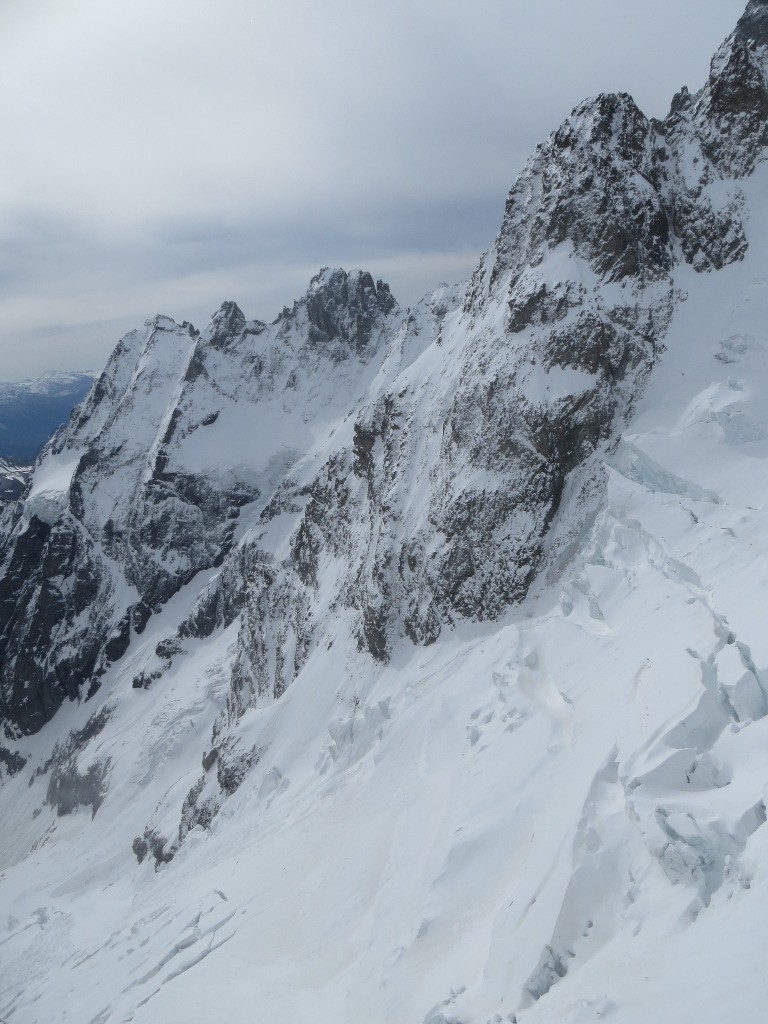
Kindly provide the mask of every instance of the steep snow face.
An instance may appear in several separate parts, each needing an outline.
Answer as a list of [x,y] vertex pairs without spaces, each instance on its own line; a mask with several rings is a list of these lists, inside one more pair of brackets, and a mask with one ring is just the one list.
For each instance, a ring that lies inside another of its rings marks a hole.
[[226,302],[203,334],[160,317],[122,342],[75,422],[45,452],[24,502],[6,515],[0,601],[6,739],[0,749],[0,922],[0,1016],[15,1022],[244,1019],[435,1024],[664,1019],[763,1024],[766,929],[768,654],[760,600],[768,575],[765,461],[768,457],[768,174],[759,112],[765,97],[764,3],[752,1],[700,94],[680,93],[666,122],[649,122],[627,95],[585,101],[534,154],[510,193],[500,234],[467,286],[440,288],[402,317],[386,288],[360,273],[321,271],[302,300],[267,327]]

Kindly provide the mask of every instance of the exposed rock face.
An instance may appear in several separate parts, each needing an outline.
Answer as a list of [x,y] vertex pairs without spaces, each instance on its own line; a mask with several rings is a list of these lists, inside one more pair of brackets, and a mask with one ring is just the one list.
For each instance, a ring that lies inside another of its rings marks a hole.
[[[379,282],[375,285],[369,273],[347,274],[340,269],[322,272],[312,280],[306,304],[306,314],[309,324],[308,338],[311,344],[322,347],[332,347],[337,359],[347,359],[350,351],[359,356],[365,355],[375,337],[376,325],[382,315],[386,315],[396,310],[396,304],[386,284]],[[293,311],[284,318],[287,326],[299,313],[299,307],[295,304]]]
[[536,151],[508,198],[502,229],[495,248],[490,283],[511,274],[515,281],[529,265],[538,266],[546,251],[568,242],[576,255],[588,262],[603,281],[619,281],[636,275],[652,281],[669,272],[673,263],[669,247],[671,230],[663,195],[668,159],[663,138],[627,94],[603,95],[579,105],[564,124]]
[[765,156],[768,132],[768,34],[765,27],[768,7],[760,0],[750,3],[735,32],[722,45],[712,60],[710,77],[704,88],[693,96],[685,88],[675,97],[669,116],[661,127],[677,162],[672,200],[675,232],[679,236],[686,260],[700,270],[718,269],[743,257],[747,244],[742,218],[743,198],[738,187],[723,187],[723,183],[748,176]]
[[25,731],[36,731],[55,713],[65,696],[75,699],[90,676],[107,635],[113,642],[110,600],[114,590],[114,579],[108,575],[87,532],[71,516],[53,523],[33,515],[17,524],[0,584],[0,648],[3,658],[1,683],[6,727],[16,726]]
[[[65,699],[94,689],[111,662],[120,660],[156,610],[200,573],[207,573],[192,611],[157,649],[160,665],[136,674],[137,688],[156,683],[186,641],[238,623],[237,653],[226,714],[216,726],[216,743],[252,704],[280,697],[332,621],[347,618],[362,651],[385,663],[401,638],[427,645],[458,619],[491,620],[525,596],[536,576],[563,556],[599,491],[602,457],[612,446],[660,351],[676,307],[675,269],[683,259],[705,273],[742,259],[748,247],[739,182],[764,157],[768,121],[766,4],[752,0],[736,31],[717,52],[706,87],[694,95],[683,89],[664,122],[648,121],[628,94],[602,95],[581,104],[533,155],[509,195],[500,232],[467,286],[439,289],[402,318],[387,286],[361,271],[322,270],[304,296],[270,325],[246,317],[233,301],[223,304],[203,333],[160,316],[121,341],[78,415],[45,451],[25,501],[7,511],[2,523],[3,577],[0,586],[0,709],[8,730],[36,731]],[[200,800],[216,801],[207,782],[186,808],[192,821]]]

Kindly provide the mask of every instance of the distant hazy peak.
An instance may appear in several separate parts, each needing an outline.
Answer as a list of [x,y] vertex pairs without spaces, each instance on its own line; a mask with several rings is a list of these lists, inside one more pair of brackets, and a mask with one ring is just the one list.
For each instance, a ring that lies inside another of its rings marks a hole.
[[97,374],[92,371],[64,371],[55,370],[47,371],[37,378],[24,380],[17,382],[0,382],[0,396],[6,393],[17,395],[22,393],[45,395],[66,394],[74,390],[79,390],[85,382],[92,381]]

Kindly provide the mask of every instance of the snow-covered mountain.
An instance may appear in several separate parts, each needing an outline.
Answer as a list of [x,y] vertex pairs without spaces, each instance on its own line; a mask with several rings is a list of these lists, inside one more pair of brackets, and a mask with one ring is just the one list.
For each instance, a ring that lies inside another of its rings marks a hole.
[[0,456],[28,464],[34,461],[41,449],[57,429],[67,422],[72,410],[85,396],[92,386],[94,374],[88,373],[51,371],[36,379],[13,383],[0,383]]
[[673,1020],[763,1022],[768,991],[762,963],[766,942],[768,642],[762,619],[768,566],[768,411],[768,2],[752,0],[699,93],[680,92],[666,121],[649,121],[626,94],[588,99],[536,150],[509,194],[500,233],[467,284],[440,288],[406,312],[368,273],[323,270],[273,325],[250,320],[226,302],[203,332],[160,316],[122,340],[78,413],[45,449],[23,501],[7,508],[0,524],[0,702],[6,736],[0,749],[0,1016],[9,1022],[239,1020],[445,1024]]

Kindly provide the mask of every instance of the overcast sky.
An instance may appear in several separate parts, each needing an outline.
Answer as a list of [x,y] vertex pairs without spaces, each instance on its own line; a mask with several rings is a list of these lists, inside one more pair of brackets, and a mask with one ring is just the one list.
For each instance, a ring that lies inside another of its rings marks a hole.
[[51,369],[100,369],[119,336],[158,311],[202,327],[222,301],[235,298],[248,316],[269,320],[305,291],[309,278],[322,264],[364,268],[388,281],[401,304],[408,305],[442,280],[463,280],[496,235],[506,195],[532,147],[559,124],[577,102],[600,91],[629,91],[648,115],[662,116],[679,85],[701,86],[713,51],[733,28],[746,0],[317,0],[0,0],[0,380],[15,380]]

